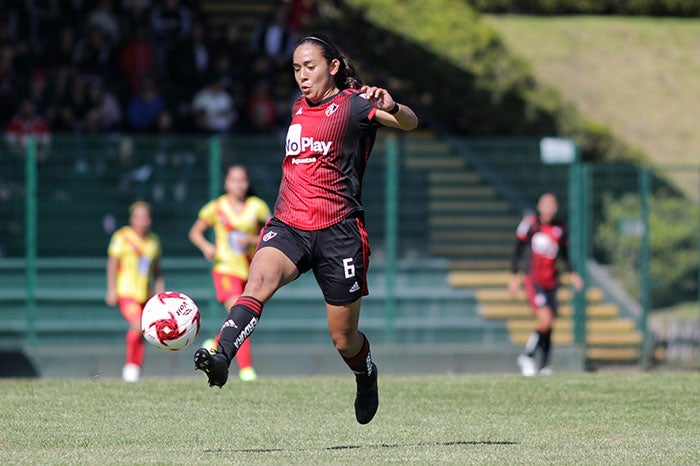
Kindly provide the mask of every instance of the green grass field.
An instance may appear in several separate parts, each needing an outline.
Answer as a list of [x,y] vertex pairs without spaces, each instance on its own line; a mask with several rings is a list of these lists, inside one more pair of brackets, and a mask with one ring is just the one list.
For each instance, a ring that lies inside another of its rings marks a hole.
[[507,375],[380,376],[380,407],[376,418],[367,426],[356,424],[352,407],[354,386],[353,377],[266,378],[246,385],[234,380],[221,390],[208,388],[203,379],[147,379],[135,385],[115,380],[8,380],[0,382],[0,456],[3,464],[414,464],[700,464],[700,373],[602,373],[529,378]]

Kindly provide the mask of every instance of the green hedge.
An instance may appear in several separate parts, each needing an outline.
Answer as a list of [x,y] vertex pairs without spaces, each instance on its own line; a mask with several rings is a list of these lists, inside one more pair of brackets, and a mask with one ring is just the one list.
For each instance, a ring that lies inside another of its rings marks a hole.
[[497,13],[527,14],[546,15],[589,14],[653,16],[664,16],[695,17],[700,15],[700,0],[559,0],[465,0],[467,4],[482,12]]
[[[479,15],[467,3],[447,0],[348,0],[337,2],[335,8],[326,7],[326,17],[336,39],[351,56],[358,56],[368,68],[368,81],[384,82],[402,98],[408,98],[416,107],[422,120],[455,134],[465,136],[557,136],[570,137],[576,141],[585,160],[640,160],[642,154],[614,137],[607,127],[585,119],[575,107],[564,102],[556,90],[538,83],[529,64],[513,56],[495,30],[479,20]],[[382,76],[372,76],[373,71]]]
[[[656,193],[650,198],[649,226],[651,258],[650,264],[652,307],[663,307],[688,300],[693,301],[698,297],[698,255],[699,233],[697,228],[700,218],[700,209],[684,199],[674,196],[666,196]],[[635,194],[628,194],[620,198],[606,196],[603,205],[603,222],[598,226],[595,239],[595,246],[605,254],[611,265],[613,273],[635,297],[639,297],[640,237],[621,234],[623,223],[640,217],[640,203],[639,196]]]

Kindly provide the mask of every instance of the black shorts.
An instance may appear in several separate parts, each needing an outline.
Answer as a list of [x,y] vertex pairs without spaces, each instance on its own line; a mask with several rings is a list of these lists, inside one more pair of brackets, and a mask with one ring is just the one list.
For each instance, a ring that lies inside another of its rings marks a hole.
[[273,247],[283,252],[296,266],[300,274],[312,270],[326,302],[333,305],[348,305],[368,294],[366,275],[369,264],[370,250],[367,233],[361,218],[351,217],[322,230],[306,231],[294,228],[273,217],[264,228],[257,248]]
[[549,307],[555,317],[558,315],[558,301],[557,296],[558,286],[553,288],[543,288],[533,283],[532,279],[528,276],[525,280],[525,286],[527,293],[529,302],[533,310],[544,307]]

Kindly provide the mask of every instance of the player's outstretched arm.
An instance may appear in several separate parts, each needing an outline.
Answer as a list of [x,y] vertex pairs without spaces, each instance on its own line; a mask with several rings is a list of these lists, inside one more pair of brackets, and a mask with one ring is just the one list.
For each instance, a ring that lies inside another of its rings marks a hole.
[[408,131],[416,128],[418,124],[418,119],[413,110],[408,106],[395,101],[387,90],[379,87],[365,85],[360,89],[369,103],[378,109],[375,116],[376,121],[384,126],[397,128]]

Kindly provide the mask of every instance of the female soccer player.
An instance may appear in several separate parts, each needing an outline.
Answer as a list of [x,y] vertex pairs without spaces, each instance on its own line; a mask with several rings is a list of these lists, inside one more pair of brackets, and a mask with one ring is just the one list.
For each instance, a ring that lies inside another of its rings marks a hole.
[[147,203],[139,201],[131,205],[129,209],[130,214],[129,225],[121,228],[112,235],[108,250],[106,303],[111,306],[119,305],[120,311],[130,325],[126,335],[126,363],[123,368],[122,375],[123,380],[129,382],[137,382],[140,378],[144,355],[144,344],[141,328],[141,315],[145,304],[153,294],[153,284],[157,293],[164,291],[164,280],[160,264],[161,246],[158,236],[150,231],[151,221],[151,210]]
[[309,270],[313,271],[325,299],[328,328],[335,347],[356,377],[355,415],[358,422],[364,425],[372,420],[378,407],[377,368],[372,360],[369,341],[358,329],[362,296],[368,295],[366,279],[370,251],[364,220],[361,192],[362,177],[379,127],[385,126],[406,130],[413,130],[419,124],[415,113],[405,105],[397,103],[385,88],[363,85],[354,67],[343,53],[325,36],[313,35],[302,38],[296,45],[293,56],[294,77],[302,95],[293,105],[282,166],[283,176],[273,216],[262,231],[259,244],[251,265],[248,282],[242,294],[230,311],[220,333],[218,352],[212,356],[206,349],[198,349],[194,356],[195,368],[206,372],[210,386],[224,386],[228,376],[228,365],[245,339],[251,334],[259,320],[263,306],[278,289]]
[[[226,194],[208,202],[199,212],[198,218],[190,229],[189,237],[193,244],[198,247],[206,259],[213,262],[212,275],[218,301],[224,305],[226,310],[230,309],[241,294],[248,278],[250,259],[258,239],[261,228],[270,216],[270,209],[263,200],[251,194],[250,185],[247,171],[242,165],[234,165],[228,168],[224,183]],[[246,340],[235,355],[239,368],[239,378],[243,381],[252,381],[257,379],[257,375],[252,366],[251,359],[250,340]],[[215,231],[215,245],[208,241],[203,234],[211,227]],[[207,345],[209,350],[215,352],[218,345],[218,336]]]
[[[557,258],[563,259],[570,274],[571,283],[575,289],[581,291],[584,282],[574,270],[569,260],[567,234],[565,226],[555,218],[558,208],[558,202],[554,193],[544,193],[539,199],[537,206],[538,215],[527,215],[520,223],[516,232],[516,240],[511,259],[511,279],[509,285],[510,292],[514,296],[518,295],[521,289],[520,277],[518,273],[521,256],[527,245],[530,253],[525,281],[525,286],[529,302],[537,319],[536,328],[528,339],[523,353],[518,357],[517,362],[523,375],[532,376],[538,373],[545,375],[551,374],[549,363],[551,345],[552,323],[557,314],[558,304],[556,295],[559,285]],[[537,349],[541,349],[541,358],[538,366],[534,358]]]

